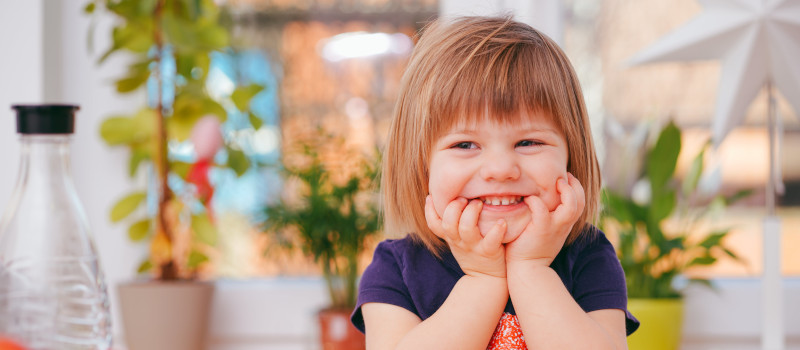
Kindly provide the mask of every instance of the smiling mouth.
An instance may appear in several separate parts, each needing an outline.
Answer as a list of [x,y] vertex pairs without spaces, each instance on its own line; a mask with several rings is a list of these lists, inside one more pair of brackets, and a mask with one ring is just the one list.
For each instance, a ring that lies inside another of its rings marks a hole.
[[476,198],[482,201],[485,205],[502,206],[508,206],[517,204],[523,201],[523,196],[488,196],[486,197],[482,197]]

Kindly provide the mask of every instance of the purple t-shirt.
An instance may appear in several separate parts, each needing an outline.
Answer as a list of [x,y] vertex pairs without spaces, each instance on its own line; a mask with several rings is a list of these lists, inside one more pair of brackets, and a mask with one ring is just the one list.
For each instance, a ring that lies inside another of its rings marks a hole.
[[[424,320],[433,315],[444,302],[458,280],[464,275],[453,255],[448,250],[442,254],[442,260],[438,259],[420,243],[407,237],[399,240],[386,240],[377,245],[372,262],[365,271],[360,282],[357,305],[351,317],[353,324],[364,333],[365,328],[361,308],[364,303],[375,302],[396,305],[408,310]],[[613,246],[599,229],[591,228],[594,232],[583,236],[570,245],[562,249],[551,264],[572,296],[585,312],[606,309],[620,309],[626,311],[626,328],[628,336],[638,328],[639,322],[627,310],[627,299],[625,277]],[[510,298],[504,312],[515,314]]]

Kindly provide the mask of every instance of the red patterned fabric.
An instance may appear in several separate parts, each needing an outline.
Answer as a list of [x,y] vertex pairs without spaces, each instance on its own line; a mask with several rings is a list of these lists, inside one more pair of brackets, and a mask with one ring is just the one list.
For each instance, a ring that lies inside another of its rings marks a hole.
[[527,348],[521,328],[517,316],[508,313],[504,313],[501,318],[486,350],[527,350]]

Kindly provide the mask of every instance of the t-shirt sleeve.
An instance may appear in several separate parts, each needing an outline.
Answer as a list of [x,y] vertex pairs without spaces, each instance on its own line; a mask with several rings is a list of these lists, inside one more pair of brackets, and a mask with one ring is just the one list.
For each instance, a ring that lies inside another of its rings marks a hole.
[[391,239],[380,243],[376,248],[372,261],[364,272],[360,281],[356,307],[351,316],[351,321],[357,329],[364,333],[365,327],[361,307],[366,303],[374,302],[383,303],[399,306],[412,312],[418,314],[412,301],[407,287],[403,279],[401,263],[395,253]]
[[605,309],[619,309],[624,311],[626,315],[626,330],[628,335],[632,334],[639,326],[639,322],[627,309],[627,294],[625,276],[618,258],[612,245],[602,232],[598,232],[591,243],[587,244],[585,248],[579,252],[572,271],[574,282],[572,294],[577,303],[587,312]]

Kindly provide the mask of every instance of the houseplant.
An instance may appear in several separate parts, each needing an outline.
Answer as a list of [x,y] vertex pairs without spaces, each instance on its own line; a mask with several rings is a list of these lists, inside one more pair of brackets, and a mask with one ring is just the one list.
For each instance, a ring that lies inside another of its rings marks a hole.
[[[704,169],[704,159],[709,143],[694,157],[690,167],[681,181],[674,175],[681,147],[681,130],[671,121],[661,129],[654,144],[644,152],[643,166],[636,186],[605,188],[603,196],[604,209],[600,221],[604,230],[617,236],[617,250],[626,277],[630,311],[642,321],[642,328],[629,338],[630,349],[677,349],[679,345],[683,306],[680,292],[676,288],[675,279],[692,267],[712,265],[721,257],[741,260],[724,242],[731,228],[715,229],[709,232],[699,232],[699,225],[714,211],[723,210],[726,206],[747,195],[750,191],[743,191],[730,196],[704,193],[698,188]],[[710,285],[709,279],[693,278],[689,281]]]
[[[149,242],[149,254],[140,265],[139,272],[152,274],[156,283],[131,283],[121,285],[119,290],[128,347],[132,349],[200,348],[213,287],[210,283],[185,283],[196,280],[218,236],[212,209],[213,185],[208,176],[212,168],[231,169],[241,176],[251,165],[234,138],[223,136],[219,127],[231,111],[248,114],[255,128],[260,124],[249,111],[250,99],[264,88],[254,84],[238,87],[223,100],[210,98],[206,85],[212,52],[226,49],[230,42],[229,30],[224,26],[221,10],[212,0],[94,0],[84,8],[88,14],[112,14],[116,21],[111,33],[112,45],[100,58],[99,64],[117,52],[125,52],[130,59],[127,73],[114,83],[119,94],[146,90],[147,103],[137,111],[106,118],[100,128],[101,137],[108,145],[124,147],[130,151],[129,174],[134,179],[144,171],[146,186],[124,196],[113,205],[110,215],[112,222],[129,222],[128,235],[133,242]],[[189,157],[178,157],[168,150],[176,144],[189,145],[193,151]],[[179,302],[198,301],[198,306],[182,306]],[[174,343],[186,335],[187,345]],[[170,320],[167,315],[176,316],[178,320]],[[138,338],[134,331],[145,332]],[[136,321],[134,313],[144,318]],[[169,312],[168,307],[180,310]]]
[[[364,349],[364,337],[349,324],[349,315],[355,306],[357,293],[358,262],[370,237],[379,232],[380,224],[376,200],[377,192],[377,159],[365,158],[346,151],[340,140],[318,133],[286,150],[283,162],[284,170],[288,180],[298,182],[298,186],[287,186],[293,192],[266,208],[265,232],[276,237],[287,248],[299,248],[307,256],[311,257],[320,268],[330,297],[331,305],[319,313],[322,348],[328,350],[351,349]],[[327,328],[330,322],[347,325],[345,333],[343,327]]]

